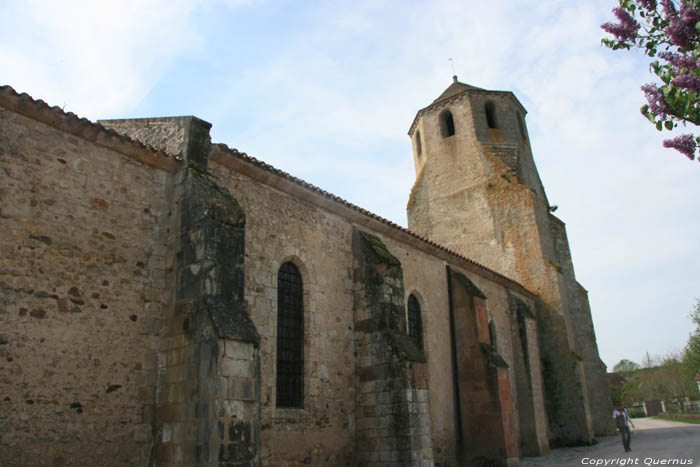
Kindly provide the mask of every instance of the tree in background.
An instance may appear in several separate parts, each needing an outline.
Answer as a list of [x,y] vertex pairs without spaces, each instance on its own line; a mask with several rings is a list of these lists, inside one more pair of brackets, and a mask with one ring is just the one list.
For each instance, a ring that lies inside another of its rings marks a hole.
[[[619,0],[619,7],[612,10],[619,23],[605,23],[600,27],[615,38],[603,38],[602,43],[613,50],[637,48],[654,60],[649,64],[651,69],[661,82],[646,84],[641,88],[648,101],[641,109],[642,114],[660,130],[678,128],[678,123],[700,125],[700,0],[658,0]],[[693,161],[700,141],[700,137],[689,133],[663,141],[664,147],[674,148]]]
[[[679,352],[670,353],[665,356],[652,356],[647,352],[644,361],[641,366],[633,361],[623,359],[613,367],[613,371],[623,376],[616,378],[610,376],[609,381],[613,402],[628,405],[638,402],[652,400],[678,401],[685,398],[699,399],[700,395],[694,379],[700,370],[700,300],[696,300],[693,311],[688,315],[693,323],[693,330],[684,349]],[[682,403],[678,406],[682,411]]]
[[619,362],[613,367],[613,371],[620,373],[630,373],[634,372],[640,368],[640,365],[632,361],[624,359]]
[[691,334],[684,350],[683,363],[690,375],[694,378],[700,370],[700,300],[697,300],[694,309],[690,314],[691,321],[694,323],[695,329]]

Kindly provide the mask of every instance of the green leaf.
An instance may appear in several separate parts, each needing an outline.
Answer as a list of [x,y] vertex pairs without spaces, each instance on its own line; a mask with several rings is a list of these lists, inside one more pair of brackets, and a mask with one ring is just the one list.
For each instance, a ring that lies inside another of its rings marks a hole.
[[671,130],[673,129],[674,125],[672,121],[668,120],[664,122],[664,124],[665,128],[670,131]]
[[662,131],[663,127],[663,125],[661,121],[659,121],[656,123],[656,127],[658,131]]
[[645,104],[641,107],[640,112],[653,124],[655,124],[655,117],[649,110],[649,106]]
[[[663,71],[659,76],[666,85],[670,85],[669,84],[672,78],[670,72],[667,70],[663,70]],[[664,94],[668,88],[669,87],[664,87]]]
[[700,33],[700,21],[695,24],[694,28],[696,31],[696,32]]

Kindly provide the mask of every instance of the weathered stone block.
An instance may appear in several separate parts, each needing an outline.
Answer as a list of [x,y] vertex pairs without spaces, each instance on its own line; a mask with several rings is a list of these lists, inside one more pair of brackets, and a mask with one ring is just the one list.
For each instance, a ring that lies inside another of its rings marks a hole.
[[236,360],[226,357],[220,361],[220,371],[221,375],[229,377],[252,378],[254,374],[251,362],[244,360]]

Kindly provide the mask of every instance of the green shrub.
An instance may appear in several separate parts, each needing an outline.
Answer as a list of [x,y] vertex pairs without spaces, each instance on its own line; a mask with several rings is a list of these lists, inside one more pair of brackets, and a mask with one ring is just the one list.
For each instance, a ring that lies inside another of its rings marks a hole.
[[626,409],[630,418],[642,418],[646,417],[646,415],[643,407],[631,407]]

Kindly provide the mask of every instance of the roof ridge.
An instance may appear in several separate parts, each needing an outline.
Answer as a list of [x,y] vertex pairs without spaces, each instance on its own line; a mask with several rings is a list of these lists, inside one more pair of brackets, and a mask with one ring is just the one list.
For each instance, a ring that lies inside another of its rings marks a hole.
[[83,117],[82,118],[72,112],[66,112],[58,106],[52,106],[40,99],[35,99],[27,93],[19,93],[9,85],[0,85],[0,106],[25,116],[104,146],[106,145],[97,141],[97,137],[100,133],[108,137],[116,137],[122,142],[132,145],[139,149],[148,151],[163,158],[181,161],[182,157],[178,155],[174,155],[109,128]]
[[515,280],[504,275],[446,247],[416,233],[396,223],[349,202],[338,196],[324,190],[252,156],[240,151],[235,148],[230,148],[224,143],[213,143],[211,147],[229,154],[275,175],[288,180],[298,185],[315,192],[329,199],[364,215],[372,218],[390,227],[457,258],[479,269],[494,275],[507,281],[518,285],[531,294],[536,295],[535,293],[527,289],[521,284]]

